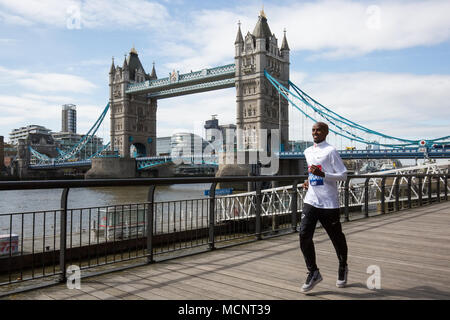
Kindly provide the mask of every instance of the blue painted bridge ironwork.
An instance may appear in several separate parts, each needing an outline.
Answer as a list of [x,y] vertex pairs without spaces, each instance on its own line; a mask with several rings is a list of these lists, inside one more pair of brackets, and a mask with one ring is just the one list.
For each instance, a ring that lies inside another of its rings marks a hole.
[[189,94],[227,88],[235,87],[235,65],[233,64],[226,65],[183,74],[179,74],[178,72],[172,72],[169,77],[155,80],[148,80],[144,82],[129,84],[125,93],[142,94],[147,94],[151,97],[154,97],[160,99]]
[[[340,150],[338,151],[342,159],[421,159],[425,158],[425,153],[417,149],[412,148],[408,149],[392,149],[370,150]],[[200,156],[177,157],[165,156],[136,158],[137,166],[137,170],[142,170],[172,163],[180,163],[182,162],[190,164],[211,165],[218,165],[218,158],[214,156],[198,155]],[[31,165],[29,169],[52,169],[89,166],[91,165],[91,160],[71,162],[64,162],[49,164]],[[435,159],[446,159],[450,158],[450,148],[444,149],[431,149],[427,151],[427,157]],[[305,159],[303,152],[281,152],[277,154],[280,159]]]
[[[401,149],[359,150],[339,150],[338,152],[342,159],[406,159],[425,158],[426,154],[417,148],[410,148],[406,149]],[[450,148],[445,149],[431,149],[427,151],[427,157],[437,159],[442,158],[450,158]],[[303,152],[279,152],[279,159],[305,159]]]

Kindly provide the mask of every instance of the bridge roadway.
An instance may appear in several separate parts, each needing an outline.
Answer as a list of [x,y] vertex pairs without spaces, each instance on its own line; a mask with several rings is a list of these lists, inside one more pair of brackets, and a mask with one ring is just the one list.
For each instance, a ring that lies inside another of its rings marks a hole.
[[[424,159],[424,153],[420,152],[416,149],[395,150],[389,149],[381,150],[340,150],[338,151],[342,159]],[[75,167],[83,167],[92,165],[90,160],[83,160],[83,161],[48,164],[44,164],[30,165],[30,169],[55,169]],[[172,161],[172,157],[168,156],[160,157],[148,157],[136,158],[138,164],[138,170]],[[438,149],[434,150],[430,150],[428,154],[428,158],[439,159],[446,159],[450,158],[450,149]],[[303,152],[279,152],[279,159],[305,159]],[[211,161],[207,161],[207,164],[211,164]],[[204,159],[209,159],[207,155]]]
[[[317,229],[315,237],[318,264],[324,279],[314,290],[305,295],[299,289],[306,273],[298,242],[298,233],[280,236],[264,240],[225,248],[148,265],[82,279],[80,290],[68,290],[65,284],[8,296],[5,299],[224,299],[250,299],[254,300],[273,299],[450,299],[450,201],[414,209],[356,220],[342,224],[349,245],[349,282],[347,288],[339,289],[335,287],[337,262],[332,245],[323,229]],[[367,266],[376,265],[381,268],[381,289],[369,290],[367,286]]]

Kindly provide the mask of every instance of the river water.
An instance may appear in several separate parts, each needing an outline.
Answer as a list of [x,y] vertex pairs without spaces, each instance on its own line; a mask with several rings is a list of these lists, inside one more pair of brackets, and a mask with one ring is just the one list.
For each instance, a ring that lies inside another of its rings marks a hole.
[[[147,202],[148,187],[107,187],[105,188],[74,188],[69,190],[68,205],[69,209],[115,205],[122,204]],[[26,190],[0,191],[0,214],[56,210],[60,208],[62,189],[43,189],[41,190]],[[155,197],[155,201],[168,201],[190,199],[199,199],[206,198],[203,191],[209,189],[210,184],[187,184],[183,185],[160,186],[156,188]]]
[[[47,225],[47,232],[53,232],[53,228],[59,229],[59,214],[51,210],[59,210],[61,205],[61,199],[62,189],[44,189],[40,190],[24,190],[0,191],[0,235],[7,235],[11,233],[22,235],[21,229],[24,228],[23,236],[30,237],[34,232],[37,237],[44,232],[42,225]],[[144,203],[147,201],[148,187],[134,187],[129,187],[82,188],[76,188],[70,189],[68,199],[68,209],[96,207],[105,207],[117,205]],[[155,197],[155,201],[169,201],[193,199],[206,199],[204,191],[209,190],[210,184],[187,184],[183,185],[160,186],[156,188]],[[90,227],[86,212],[84,211],[81,229]],[[40,212],[36,214],[14,215],[9,215],[12,213],[23,213],[26,212]],[[79,214],[75,209],[73,219],[78,222]],[[38,211],[46,211],[45,218],[43,213]],[[35,230],[31,227],[35,224]]]

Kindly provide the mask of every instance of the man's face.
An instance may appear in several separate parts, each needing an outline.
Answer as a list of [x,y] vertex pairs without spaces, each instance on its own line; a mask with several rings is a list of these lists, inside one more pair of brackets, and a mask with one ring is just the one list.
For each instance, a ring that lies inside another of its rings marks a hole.
[[325,140],[327,135],[328,135],[328,130],[325,126],[318,124],[314,124],[312,128],[312,136],[315,143],[319,143]]

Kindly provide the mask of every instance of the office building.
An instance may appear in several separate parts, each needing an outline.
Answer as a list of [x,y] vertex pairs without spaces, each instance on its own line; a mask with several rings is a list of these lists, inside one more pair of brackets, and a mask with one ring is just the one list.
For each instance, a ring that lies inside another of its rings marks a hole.
[[66,104],[62,106],[62,127],[61,131],[64,132],[76,133],[77,122],[76,111],[76,105],[72,104]]
[[157,138],[156,153],[157,156],[169,156],[171,153],[171,136],[167,136],[169,137],[163,137]]
[[[72,148],[76,146],[84,136],[79,134],[68,132],[55,132],[51,134],[59,149],[65,152],[72,150]],[[89,157],[91,155],[96,153],[103,148],[103,139],[96,136],[93,136],[89,141],[83,149],[81,156],[85,156]]]
[[38,134],[49,135],[51,131],[51,130],[39,125],[27,125],[29,126],[19,128],[17,129],[13,129],[11,133],[9,135],[9,142],[14,145],[17,145],[19,139],[26,139],[29,133],[30,134]]

